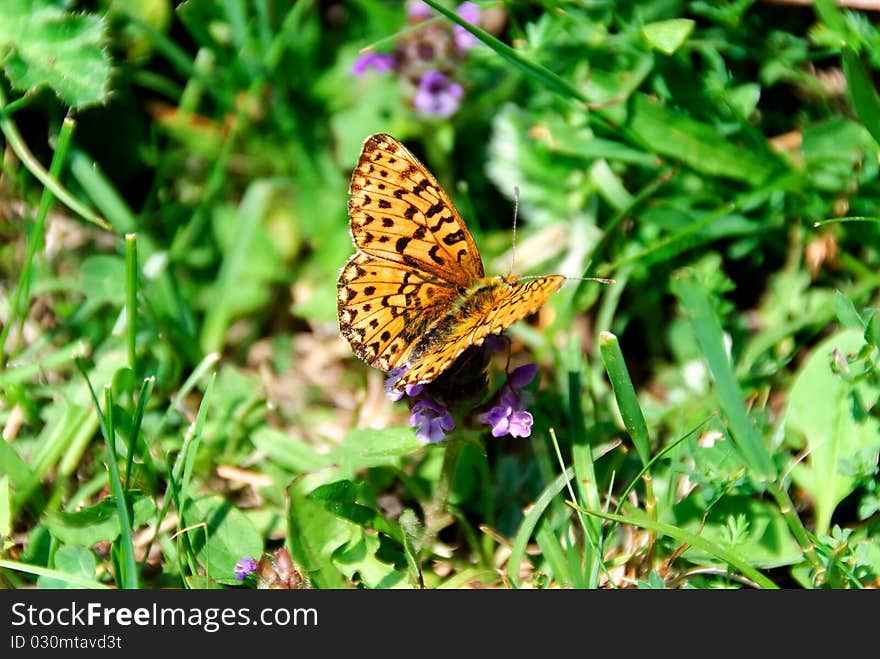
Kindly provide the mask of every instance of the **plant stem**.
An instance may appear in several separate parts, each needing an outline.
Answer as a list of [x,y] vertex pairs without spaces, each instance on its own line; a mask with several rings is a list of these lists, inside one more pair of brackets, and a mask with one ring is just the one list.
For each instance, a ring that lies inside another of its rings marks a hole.
[[452,522],[452,516],[447,509],[448,498],[452,485],[459,456],[465,441],[458,439],[452,439],[446,442],[443,462],[433,499],[425,511],[425,522],[426,530],[424,542],[424,546],[429,546],[439,531]]

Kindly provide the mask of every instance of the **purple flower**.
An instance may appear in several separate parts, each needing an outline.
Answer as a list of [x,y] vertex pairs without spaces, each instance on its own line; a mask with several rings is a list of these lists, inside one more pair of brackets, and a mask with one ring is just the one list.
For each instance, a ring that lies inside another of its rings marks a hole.
[[522,407],[522,402],[513,389],[505,387],[498,404],[492,408],[486,413],[479,416],[480,421],[491,426],[492,437],[499,437],[508,434],[514,437],[526,437],[530,435],[533,422],[533,416]]
[[258,566],[256,560],[250,557],[245,557],[236,563],[234,569],[235,579],[242,582],[248,575],[256,571]]
[[352,75],[359,76],[363,75],[367,70],[371,68],[380,73],[393,69],[396,63],[395,57],[391,54],[372,52],[368,52],[359,56],[353,63],[350,71]]
[[415,433],[416,439],[423,443],[438,443],[444,439],[447,432],[455,428],[455,422],[449,410],[436,401],[430,398],[423,398],[413,405],[409,423],[413,427],[418,426]]
[[526,364],[515,369],[509,376],[508,381],[503,388],[498,403],[487,412],[478,416],[480,421],[490,426],[493,437],[500,437],[508,434],[514,437],[529,437],[533,423],[533,416],[525,408],[524,400],[529,394],[523,394],[520,390],[531,382],[535,377],[537,370],[537,364]]
[[407,17],[411,23],[416,23],[421,22],[430,18],[433,16],[434,12],[432,8],[420,0],[416,0],[408,3],[407,10]]
[[394,386],[408,369],[409,365],[404,365],[391,370],[388,377],[385,382],[385,389],[386,395],[392,402],[396,402],[402,399],[405,394],[411,397],[419,395],[424,388],[424,384],[413,384],[405,385],[404,391],[394,390]]
[[444,73],[434,70],[429,70],[422,77],[419,83],[419,87],[413,102],[414,107],[423,114],[428,116],[449,117],[458,109],[463,93],[463,89],[460,84],[455,83]]
[[[460,25],[456,24],[453,29],[454,31],[454,41],[459,51],[465,51],[478,44],[479,39]],[[459,16],[467,22],[476,25],[479,21],[481,12],[479,6],[471,2],[463,2],[457,7],[456,12]]]
[[509,375],[508,384],[514,389],[521,389],[528,385],[534,378],[537,372],[538,368],[537,364],[533,363],[529,363],[518,367]]

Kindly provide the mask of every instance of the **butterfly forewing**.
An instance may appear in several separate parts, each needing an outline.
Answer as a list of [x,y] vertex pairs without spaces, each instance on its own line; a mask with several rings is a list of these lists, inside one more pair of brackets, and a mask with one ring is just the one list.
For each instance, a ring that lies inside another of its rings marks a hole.
[[483,275],[483,266],[472,236],[454,205],[433,176],[408,149],[388,135],[380,134],[367,138],[351,180],[349,208],[352,235],[356,247],[365,253],[430,273],[459,287],[466,287]]

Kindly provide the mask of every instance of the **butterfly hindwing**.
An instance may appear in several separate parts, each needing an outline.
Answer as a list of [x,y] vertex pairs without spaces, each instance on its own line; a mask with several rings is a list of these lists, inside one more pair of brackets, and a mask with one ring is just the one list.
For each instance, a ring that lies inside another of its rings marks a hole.
[[537,311],[546,301],[565,281],[564,277],[556,275],[512,282],[501,278],[486,278],[481,280],[459,304],[455,310],[436,321],[414,347],[407,358],[408,369],[394,385],[396,390],[403,390],[406,385],[430,382],[450,366],[468,347],[482,344],[488,334],[498,334],[517,321]]
[[453,292],[446,283],[402,265],[359,252],[352,256],[340,275],[337,292],[338,312],[341,333],[349,342],[356,355],[372,366],[388,371],[404,363],[411,350],[435,319],[447,313],[454,305]]

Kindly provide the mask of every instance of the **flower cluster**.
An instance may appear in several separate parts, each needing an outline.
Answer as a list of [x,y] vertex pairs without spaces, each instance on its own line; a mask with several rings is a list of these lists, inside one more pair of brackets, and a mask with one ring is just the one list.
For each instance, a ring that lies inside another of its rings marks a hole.
[[528,393],[521,390],[534,379],[537,369],[537,364],[526,364],[515,369],[510,375],[507,382],[502,389],[497,404],[487,412],[478,416],[481,421],[490,426],[493,437],[498,437],[508,434],[514,437],[528,437],[531,433],[533,417],[524,407],[529,401]]
[[235,564],[234,573],[236,581],[255,583],[258,589],[302,589],[311,587],[309,580],[303,576],[292,560],[288,550],[284,547],[280,547],[271,554],[264,554],[258,563],[253,557],[244,557]]
[[[395,390],[394,385],[407,370],[405,366],[392,371],[386,381],[386,393],[390,399],[396,401],[408,396],[414,400],[410,409],[409,425],[415,428],[415,436],[422,443],[440,443],[457,425],[446,400],[441,400],[444,387],[438,387],[438,381],[427,384],[407,385],[402,393]],[[525,408],[531,400],[530,394],[523,389],[536,377],[537,364],[526,364],[515,369],[509,375],[507,382],[498,393],[493,404],[486,412],[476,415],[476,419],[480,424],[488,426],[494,438],[508,435],[521,438],[530,436],[534,418]],[[494,346],[490,345],[479,349],[486,354]]]
[[244,557],[235,564],[234,571],[235,579],[239,581],[243,581],[251,574],[257,570],[258,564],[254,558],[250,557]]
[[[432,21],[435,16],[434,10],[421,1],[407,3],[407,20],[410,25],[424,24],[420,28],[407,31],[396,41],[394,53],[367,52],[356,59],[351,68],[351,73],[356,76],[364,75],[369,69],[378,72],[394,71],[404,84],[413,107],[424,116],[446,118],[457,112],[464,95],[464,88],[453,79],[467,52],[479,42],[470,32],[458,25],[450,26],[448,21]],[[456,13],[467,22],[477,25],[481,17],[481,9],[473,2],[463,2],[456,8]]]

